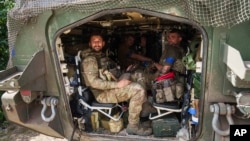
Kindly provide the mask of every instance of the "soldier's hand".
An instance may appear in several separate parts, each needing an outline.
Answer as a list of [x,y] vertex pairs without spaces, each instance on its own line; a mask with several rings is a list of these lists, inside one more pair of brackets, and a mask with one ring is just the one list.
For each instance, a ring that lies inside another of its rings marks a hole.
[[132,69],[134,65],[132,64],[131,64],[126,68],[126,72],[128,72]]
[[131,82],[131,81],[126,79],[123,79],[119,80],[117,84],[118,88],[121,88],[126,86],[130,84]]
[[128,66],[126,70],[126,72],[127,72],[131,73],[135,71],[139,66],[138,64],[132,64]]

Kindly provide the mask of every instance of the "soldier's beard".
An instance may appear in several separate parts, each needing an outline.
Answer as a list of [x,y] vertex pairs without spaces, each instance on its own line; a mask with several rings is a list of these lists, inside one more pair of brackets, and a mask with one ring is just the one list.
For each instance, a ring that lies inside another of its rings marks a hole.
[[93,48],[92,46],[92,50],[96,52],[101,52],[102,51],[102,47],[98,46],[94,46]]

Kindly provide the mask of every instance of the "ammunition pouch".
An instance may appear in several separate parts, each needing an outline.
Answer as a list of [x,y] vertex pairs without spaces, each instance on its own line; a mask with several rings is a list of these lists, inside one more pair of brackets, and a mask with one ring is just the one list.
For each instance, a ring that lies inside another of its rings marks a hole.
[[157,104],[158,103],[171,102],[177,100],[175,99],[180,99],[183,95],[184,91],[184,87],[182,83],[176,82],[174,79],[170,78],[172,79],[167,79],[159,81],[153,84],[153,90],[155,91],[155,95],[154,98]]
[[177,99],[181,98],[183,96],[184,92],[184,85],[181,83],[176,83],[175,86],[176,92],[175,90],[175,95]]
[[174,101],[175,99],[175,86],[176,82],[172,79],[164,79],[166,80],[162,80],[157,82],[153,84],[153,89],[156,91],[155,98],[156,103],[161,103]]

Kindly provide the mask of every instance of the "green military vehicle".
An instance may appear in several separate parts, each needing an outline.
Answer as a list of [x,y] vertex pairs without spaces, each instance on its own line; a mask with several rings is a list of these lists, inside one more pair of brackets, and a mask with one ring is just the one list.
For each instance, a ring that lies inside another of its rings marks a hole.
[[[197,0],[140,0],[77,0],[71,1],[65,0],[55,1],[33,0],[15,0],[15,7],[8,12],[8,36],[10,57],[7,68],[0,72],[0,90],[5,92],[1,98],[2,102],[2,108],[7,119],[11,122],[47,135],[59,138],[66,138],[70,140],[201,140],[211,141],[229,140],[233,131],[232,125],[249,125],[250,87],[250,17],[250,2],[246,0],[223,0],[219,1]],[[126,134],[126,112],[121,104],[96,105],[85,101],[81,98],[75,96],[83,96],[84,86],[80,85],[76,74],[80,61],[78,52],[88,47],[88,41],[91,33],[97,31],[103,33],[106,42],[105,51],[108,56],[116,61],[117,55],[116,50],[119,42],[125,34],[133,34],[137,37],[143,34],[147,35],[152,57],[157,61],[166,44],[166,38],[168,33],[171,28],[177,28],[183,31],[186,43],[189,48],[187,55],[183,61],[191,77],[186,86],[187,90],[176,107],[170,107],[168,102],[161,104],[154,104],[154,96],[149,97],[153,104],[158,110],[156,114],[149,117],[152,122],[153,134],[147,137]],[[236,130],[243,136],[246,130]],[[118,111],[118,116],[114,115],[114,111]]]

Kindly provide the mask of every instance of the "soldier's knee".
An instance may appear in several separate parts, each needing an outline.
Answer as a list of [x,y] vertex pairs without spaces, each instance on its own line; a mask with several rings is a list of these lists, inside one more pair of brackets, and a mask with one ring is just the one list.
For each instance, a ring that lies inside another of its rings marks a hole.
[[137,94],[141,101],[145,101],[146,97],[146,92],[144,88],[142,86],[141,89],[140,88],[137,92]]
[[133,91],[135,96],[141,99],[145,99],[146,95],[145,96],[146,92],[143,86],[142,86],[138,83],[133,83],[133,90],[131,91]]
[[136,82],[134,82],[129,85],[131,86],[133,90],[138,91],[145,91],[144,87],[140,84]]

